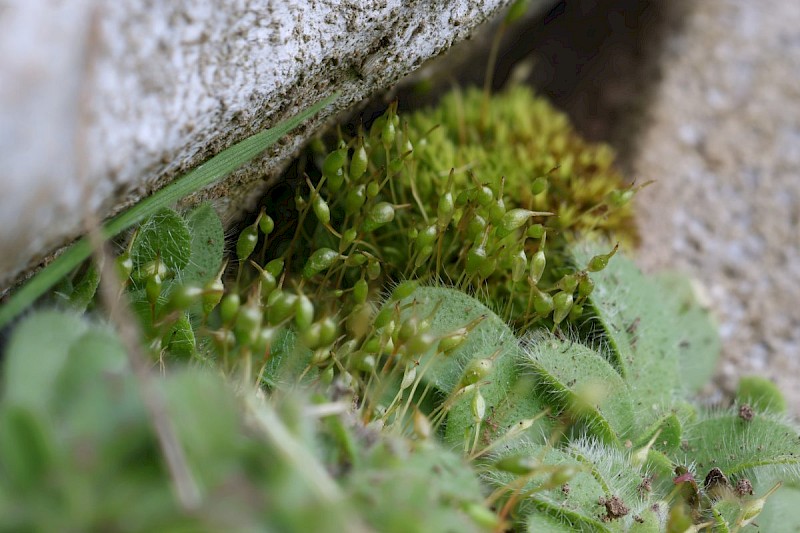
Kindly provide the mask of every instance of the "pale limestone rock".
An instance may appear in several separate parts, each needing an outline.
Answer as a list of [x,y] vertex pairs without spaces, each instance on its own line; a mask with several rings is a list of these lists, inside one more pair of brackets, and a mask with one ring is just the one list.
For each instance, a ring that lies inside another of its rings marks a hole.
[[201,195],[219,198],[217,205],[223,213],[234,213],[256,181],[272,177],[324,120],[396,81],[466,36],[511,0],[173,0],[122,0],[108,1],[6,0],[0,3],[0,154],[3,164],[0,208],[0,287],[6,284],[82,232],[88,212],[103,218],[114,214],[237,141],[273,125],[337,91],[341,94],[333,105],[265,155]]

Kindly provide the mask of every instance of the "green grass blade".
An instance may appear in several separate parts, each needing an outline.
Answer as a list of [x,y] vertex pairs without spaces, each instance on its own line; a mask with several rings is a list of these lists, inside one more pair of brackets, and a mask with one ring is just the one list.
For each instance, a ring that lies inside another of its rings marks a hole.
[[[283,137],[290,131],[334,101],[339,94],[334,94],[272,128],[258,133],[226,149],[199,166],[124,212],[113,218],[102,227],[102,232],[105,238],[113,237],[161,209],[172,205],[182,198],[219,180],[254,158]],[[84,237],[75,243],[10,296],[8,300],[0,309],[0,328],[5,326],[66,275],[91,255],[92,249],[88,238]]]

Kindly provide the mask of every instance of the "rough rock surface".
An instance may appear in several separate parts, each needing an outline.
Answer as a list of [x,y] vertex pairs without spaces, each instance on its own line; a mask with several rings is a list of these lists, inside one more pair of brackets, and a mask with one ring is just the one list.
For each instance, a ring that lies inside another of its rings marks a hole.
[[238,0],[230,3],[219,0],[128,0],[111,2],[42,0],[34,2],[0,1],[0,155],[4,164],[0,205],[0,288],[81,232],[88,210],[101,217],[112,215],[230,145],[293,114],[337,91],[341,93],[334,105],[261,158],[202,195],[223,198],[218,207],[229,214],[239,208],[253,182],[273,176],[324,119],[397,80],[468,34],[511,0]]
[[709,0],[692,3],[683,30],[670,35],[664,50],[663,79],[650,112],[651,122],[645,133],[632,166],[639,180],[655,179],[658,183],[642,192],[639,205],[644,243],[639,257],[647,268],[678,267],[701,281],[719,320],[725,349],[721,383],[729,389],[735,386],[734,376],[750,373],[763,374],[778,382],[796,413],[800,413],[800,181],[800,3],[783,1]]

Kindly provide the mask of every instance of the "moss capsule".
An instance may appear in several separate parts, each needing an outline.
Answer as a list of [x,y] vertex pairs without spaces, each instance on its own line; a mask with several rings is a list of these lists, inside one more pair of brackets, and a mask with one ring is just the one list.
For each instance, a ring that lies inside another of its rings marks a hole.
[[228,293],[222,300],[220,304],[220,317],[223,324],[229,324],[233,322],[233,320],[238,312],[240,307],[240,296],[236,293]]
[[327,225],[330,223],[331,218],[330,209],[326,201],[319,194],[315,194],[312,201],[312,208],[317,218],[322,224]]
[[358,144],[355,150],[350,164],[350,168],[349,172],[351,180],[358,180],[366,172],[368,165],[368,156],[362,140]]
[[540,250],[535,253],[531,259],[529,274],[530,279],[533,284],[537,284],[542,276],[546,266],[546,257],[543,250]]
[[331,267],[340,256],[337,252],[329,248],[320,248],[313,253],[306,262],[303,269],[303,276],[308,279],[321,272]]
[[300,294],[296,300],[295,307],[294,321],[298,331],[302,333],[310,328],[314,315],[314,306],[309,297],[304,294]]
[[366,186],[362,184],[352,188],[348,192],[345,198],[344,206],[346,215],[354,215],[359,211],[366,201]]
[[553,296],[553,307],[554,311],[553,318],[554,322],[558,324],[564,320],[568,316],[573,304],[573,294],[564,291],[560,291]]
[[270,235],[274,229],[275,225],[274,220],[268,215],[264,214],[259,221],[259,228],[264,235]]
[[258,239],[258,231],[256,226],[248,226],[242,230],[237,241],[236,248],[237,257],[240,262],[244,261],[254,252]]
[[364,220],[363,231],[370,232],[394,220],[395,214],[395,209],[393,205],[387,202],[380,202],[372,207],[367,215],[365,222]]

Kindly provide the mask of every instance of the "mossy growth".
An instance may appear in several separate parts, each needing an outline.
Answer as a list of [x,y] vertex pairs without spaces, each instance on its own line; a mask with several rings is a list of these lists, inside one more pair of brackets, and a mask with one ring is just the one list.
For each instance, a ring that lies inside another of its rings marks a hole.
[[[298,183],[287,206],[269,202],[230,243],[231,258],[223,259],[223,227],[208,204],[182,214],[166,209],[141,225],[117,260],[127,298],[141,321],[144,346],[167,376],[157,381],[185,458],[188,481],[171,476],[121,346],[108,329],[71,314],[38,313],[21,325],[9,347],[0,413],[0,514],[5,528],[146,529],[178,527],[280,531],[739,531],[756,522],[769,531],[800,526],[800,515],[784,503],[800,491],[800,444],[797,427],[785,418],[780,392],[757,380],[744,381],[737,405],[709,410],[691,399],[712,375],[720,347],[712,320],[696,302],[687,281],[675,275],[644,276],[619,251],[615,241],[632,242],[630,199],[636,191],[613,170],[610,149],[581,142],[562,116],[520,87],[488,100],[477,91],[453,92],[438,108],[400,120],[393,105],[368,130],[337,138],[331,151],[319,148],[286,181]],[[88,270],[63,286],[55,298],[73,307],[88,305],[98,277]],[[196,500],[190,504],[172,494],[180,483],[191,483]]]

